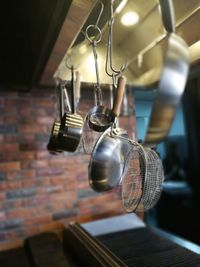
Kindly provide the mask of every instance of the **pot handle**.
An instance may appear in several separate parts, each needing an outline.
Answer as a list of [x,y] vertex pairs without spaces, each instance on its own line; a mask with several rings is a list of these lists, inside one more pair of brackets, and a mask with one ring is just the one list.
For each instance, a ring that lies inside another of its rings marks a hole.
[[121,76],[120,78],[119,76],[117,87],[115,96],[112,110],[115,116],[118,117],[120,113],[121,105],[122,102],[125,89],[126,82],[126,78],[125,76]]

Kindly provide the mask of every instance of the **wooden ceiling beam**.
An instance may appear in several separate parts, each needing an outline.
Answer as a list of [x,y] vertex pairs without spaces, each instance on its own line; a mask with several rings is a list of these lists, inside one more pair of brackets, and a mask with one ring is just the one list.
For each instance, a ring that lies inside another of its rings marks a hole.
[[71,5],[67,13],[59,34],[52,51],[43,72],[39,84],[41,86],[51,86],[54,84],[53,77],[54,74],[64,56],[66,52],[73,44],[81,29],[89,15],[93,7],[96,3],[96,1],[90,0],[73,0]]

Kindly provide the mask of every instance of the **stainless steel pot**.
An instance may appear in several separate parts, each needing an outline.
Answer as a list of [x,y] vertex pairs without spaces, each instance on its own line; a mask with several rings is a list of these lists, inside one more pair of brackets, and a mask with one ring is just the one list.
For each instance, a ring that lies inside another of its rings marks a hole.
[[[121,179],[126,168],[127,157],[128,153],[130,147],[128,142],[124,142],[120,137],[127,139],[128,135],[124,129],[111,127],[105,131],[98,140],[94,147],[89,164],[88,170],[89,176],[89,183],[92,188],[96,191],[104,191],[109,190],[113,188],[118,185]],[[126,80],[124,76],[119,78],[118,85],[112,111],[117,116],[119,115],[122,99],[125,88],[125,84]]]

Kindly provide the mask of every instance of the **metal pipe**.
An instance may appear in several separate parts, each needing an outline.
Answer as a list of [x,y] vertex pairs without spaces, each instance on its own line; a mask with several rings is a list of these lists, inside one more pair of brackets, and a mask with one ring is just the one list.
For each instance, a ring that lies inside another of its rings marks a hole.
[[[166,38],[167,34],[164,34],[154,40],[152,42],[139,52],[138,53],[137,55],[130,60],[127,64],[128,65],[137,60],[139,55],[145,56],[143,55],[147,53],[148,53],[148,52],[161,42],[163,40]],[[197,7],[197,8],[193,10],[193,11],[188,14],[190,15],[185,16],[180,22],[176,24],[176,29],[180,27],[182,25],[195,14],[199,11],[200,11],[200,7]]]

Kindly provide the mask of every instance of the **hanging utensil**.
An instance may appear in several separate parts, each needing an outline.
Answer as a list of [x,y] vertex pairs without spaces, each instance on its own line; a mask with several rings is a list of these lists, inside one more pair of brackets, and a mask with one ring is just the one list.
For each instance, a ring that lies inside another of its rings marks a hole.
[[[117,186],[122,178],[125,169],[126,156],[129,149],[129,144],[124,142],[117,137],[121,136],[124,137],[128,137],[127,132],[123,129],[117,128],[113,125],[104,132],[98,140],[94,147],[89,164],[88,170],[89,176],[89,183],[92,188],[96,191],[104,191],[109,190]],[[126,78],[123,76],[118,78],[118,84],[114,101],[113,108],[113,112],[116,117],[119,116],[121,104],[125,88]]]
[[49,142],[47,145],[47,149],[48,149],[50,153],[55,155],[62,152],[63,150],[60,148],[59,139],[58,137],[61,125],[61,121],[64,113],[63,96],[63,87],[65,86],[65,82],[64,82],[61,80],[57,80],[57,84],[56,91],[58,91],[59,97],[59,119],[56,119],[53,124],[50,137]]
[[[189,59],[188,48],[185,42],[174,33],[168,35],[168,44],[164,62],[164,65],[156,97],[154,101],[151,115],[147,132],[142,150],[138,143],[137,148],[140,147],[137,151],[138,169],[138,173],[133,171],[134,159],[133,153],[130,154],[129,158],[130,166],[128,171],[122,182],[122,200],[124,208],[127,212],[140,211],[145,211],[153,207],[159,199],[161,192],[164,179],[164,175],[162,163],[157,153],[151,148],[160,142],[164,140],[168,133],[172,122],[175,115],[176,109],[179,103],[184,90],[188,75],[189,65]],[[173,12],[173,7],[168,11]],[[174,14],[168,17],[174,18]],[[162,7],[161,12],[165,11]]]
[[[93,53],[95,65],[96,78],[95,93],[95,106],[88,112],[87,117],[89,127],[95,131],[99,132],[103,132],[104,131],[111,126],[115,119],[115,117],[111,110],[104,106],[103,105],[102,97],[102,93],[100,85],[99,71],[98,62],[98,56],[96,48],[98,43],[100,42],[102,37],[102,33],[99,27],[98,26],[99,21],[103,11],[104,5],[100,1],[101,5],[101,10],[98,17],[97,21],[95,25],[90,25],[86,28],[86,32],[85,34],[87,39],[90,43],[92,46]],[[90,33],[88,33],[92,30],[96,33],[96,37],[90,37]]]
[[172,0],[159,0],[161,12],[162,21],[165,28],[168,33],[176,32],[175,31],[175,15],[174,8]]
[[88,35],[88,30],[94,25],[89,25],[86,30],[86,35],[87,39],[91,42],[93,50],[93,52],[95,63],[96,76],[97,80],[95,88],[95,105],[89,112],[87,116],[88,122],[89,127],[95,131],[102,132],[109,128],[114,121],[115,117],[111,110],[104,106],[103,105],[102,96],[102,92],[100,86],[99,74],[98,63],[98,57],[97,53],[96,48],[97,43],[101,40],[101,32],[99,28],[95,28],[99,31],[99,36],[100,36],[98,40],[92,40]]
[[59,135],[59,141],[63,150],[65,151],[74,152],[77,148],[79,144],[81,137],[83,129],[83,119],[80,115],[76,113],[76,103],[75,96],[74,75],[74,68],[72,64],[71,69],[71,108],[72,112],[65,112],[63,116],[61,121],[61,125]]

